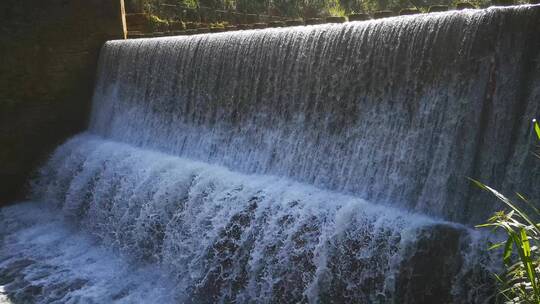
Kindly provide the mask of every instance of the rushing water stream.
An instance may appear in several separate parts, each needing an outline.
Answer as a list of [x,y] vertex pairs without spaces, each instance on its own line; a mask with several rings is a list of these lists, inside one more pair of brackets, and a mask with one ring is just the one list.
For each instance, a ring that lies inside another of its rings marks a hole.
[[109,302],[264,303],[459,303],[488,302],[492,291],[488,279],[491,261],[484,253],[485,237],[467,228],[500,207],[471,187],[465,177],[472,176],[506,190],[518,190],[535,199],[540,195],[533,185],[540,171],[529,152],[533,138],[528,121],[539,112],[540,88],[540,11],[537,5],[408,16],[361,22],[190,36],[107,42],[102,50],[89,130],[60,145],[32,182],[32,199],[43,203],[28,203],[2,209],[0,223],[10,227],[3,237],[0,255],[0,285],[8,297],[29,296],[35,301]]

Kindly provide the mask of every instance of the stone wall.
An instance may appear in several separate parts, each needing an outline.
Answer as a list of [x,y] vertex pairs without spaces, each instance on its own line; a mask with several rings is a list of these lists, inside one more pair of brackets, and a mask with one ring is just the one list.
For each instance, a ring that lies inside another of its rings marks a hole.
[[26,191],[26,182],[34,170],[58,144],[86,127],[100,47],[106,40],[125,38],[125,25],[123,0],[2,0],[0,4],[0,181],[0,205],[23,198]]

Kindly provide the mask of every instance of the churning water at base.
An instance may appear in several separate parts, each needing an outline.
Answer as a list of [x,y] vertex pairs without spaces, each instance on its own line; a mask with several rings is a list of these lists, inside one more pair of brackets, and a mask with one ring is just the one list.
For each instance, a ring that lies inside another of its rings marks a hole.
[[40,202],[1,209],[0,224],[9,228],[1,235],[0,266],[0,295],[16,300],[26,297],[39,303],[58,302],[251,303],[488,303],[493,293],[489,277],[491,257],[484,255],[486,238],[466,225],[482,220],[495,206],[472,191],[465,176],[475,177],[505,189],[520,190],[534,199],[540,195],[534,185],[540,172],[529,151],[532,135],[528,119],[540,110],[539,5],[453,12],[350,23],[181,37],[108,42],[102,50],[89,130],[62,144],[40,170],[32,186],[32,199]]
[[121,258],[109,248],[105,248],[92,237],[81,232],[65,221],[62,214],[44,203],[26,202],[0,210],[0,226],[2,230],[0,237],[0,303],[110,303],[114,301],[118,303],[174,303],[175,287],[171,279],[166,277],[156,267],[133,264]]
[[[386,207],[372,205],[360,199],[319,189],[276,177],[238,174],[224,168],[144,150],[83,134],[61,146],[40,173],[34,194],[47,202],[74,226],[89,233],[96,243],[107,244],[130,259],[145,264],[157,265],[174,280],[176,300],[183,303],[310,302],[372,302],[429,303],[433,301],[460,302],[483,299],[490,287],[484,284],[485,269],[478,254],[484,242],[478,242],[479,235],[461,226]],[[27,229],[27,219],[20,225],[31,232],[14,230],[3,246],[7,252],[13,249],[27,259],[42,261],[42,247],[35,245],[21,251],[26,233],[38,239],[29,243],[54,243],[67,233],[48,223],[52,217],[46,213],[43,218]],[[84,241],[81,248],[59,248],[53,259],[67,259],[68,263],[85,263],[85,256],[71,260],[70,255],[78,256],[89,241]],[[12,216],[15,223],[29,216],[17,206],[3,212],[4,222]],[[79,273],[80,264],[75,266],[70,277],[82,275],[84,281],[96,278]],[[134,276],[135,288],[149,288],[136,278],[140,275],[138,270]],[[121,292],[123,286],[110,286],[109,293]]]

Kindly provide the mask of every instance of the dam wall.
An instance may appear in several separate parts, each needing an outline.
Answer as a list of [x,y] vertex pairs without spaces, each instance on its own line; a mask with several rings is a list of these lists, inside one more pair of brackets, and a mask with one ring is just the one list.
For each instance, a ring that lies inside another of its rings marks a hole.
[[51,153],[54,148],[68,137],[86,128],[94,84],[99,51],[104,42],[111,39],[122,39],[125,35],[125,23],[123,19],[123,0],[82,0],[68,1],[60,0],[42,1],[20,0],[6,0],[0,3],[0,51],[1,55],[0,76],[0,205],[22,198],[26,190],[26,182],[31,172]]

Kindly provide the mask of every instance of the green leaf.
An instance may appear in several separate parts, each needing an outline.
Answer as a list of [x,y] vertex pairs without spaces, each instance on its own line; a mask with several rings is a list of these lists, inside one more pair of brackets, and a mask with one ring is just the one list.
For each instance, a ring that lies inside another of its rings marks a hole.
[[531,220],[528,215],[524,212],[518,207],[509,199],[494,189],[476,180],[469,178],[469,180],[473,181],[473,182],[486,191],[489,192],[513,210],[530,225],[534,226],[535,229],[540,232],[540,226],[536,223]]
[[530,244],[528,239],[527,234],[525,229],[521,228],[519,232],[519,236],[514,234],[514,242],[518,248],[518,252],[525,268],[529,282],[531,283],[534,293],[535,297],[538,299],[540,296],[540,292],[539,292],[536,280],[536,274],[531,258]]
[[512,239],[510,236],[505,243],[505,245],[503,255],[503,260],[504,264],[508,266],[511,262],[512,246]]
[[536,119],[533,119],[534,128],[536,132],[538,139],[540,139],[540,126]]

